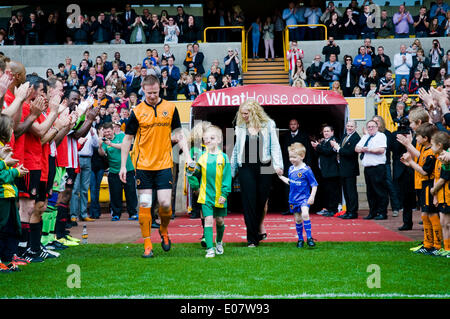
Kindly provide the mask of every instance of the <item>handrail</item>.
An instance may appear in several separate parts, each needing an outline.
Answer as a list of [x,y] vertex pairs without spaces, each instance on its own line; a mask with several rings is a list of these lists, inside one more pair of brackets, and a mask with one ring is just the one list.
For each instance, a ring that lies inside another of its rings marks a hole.
[[244,26],[220,26],[216,27],[206,27],[203,32],[203,39],[205,43],[207,42],[206,37],[206,31],[209,30],[216,29],[214,30],[221,29],[241,29],[241,51],[242,59],[241,57],[242,63],[242,69],[244,73],[247,69],[247,57],[245,53],[246,51],[246,41],[247,43],[246,37],[245,30]]
[[243,63],[243,72],[247,72],[248,66],[248,42],[249,36],[248,36],[250,29],[246,31],[245,36],[245,61],[246,59],[245,68]]
[[327,34],[327,29],[326,25],[322,24],[301,24],[297,25],[287,25],[284,30],[283,42],[284,54],[284,59],[285,71],[288,71],[289,69],[288,61],[287,60],[286,53],[289,49],[289,28],[296,27],[309,27],[314,26],[323,27],[325,30],[325,39],[326,41],[328,37]]

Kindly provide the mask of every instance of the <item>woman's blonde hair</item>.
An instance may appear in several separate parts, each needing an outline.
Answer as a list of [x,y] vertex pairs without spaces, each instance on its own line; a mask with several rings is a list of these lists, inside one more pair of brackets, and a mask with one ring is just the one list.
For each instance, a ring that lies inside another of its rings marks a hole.
[[293,82],[292,87],[305,88],[306,86],[306,84],[304,80],[300,78],[298,78]]
[[[235,121],[238,126],[245,126],[254,128],[258,129],[264,126],[269,122],[270,118],[259,103],[252,99],[248,99],[240,105],[239,109],[237,113]],[[242,117],[241,112],[245,107],[249,112],[249,124],[247,124]]]

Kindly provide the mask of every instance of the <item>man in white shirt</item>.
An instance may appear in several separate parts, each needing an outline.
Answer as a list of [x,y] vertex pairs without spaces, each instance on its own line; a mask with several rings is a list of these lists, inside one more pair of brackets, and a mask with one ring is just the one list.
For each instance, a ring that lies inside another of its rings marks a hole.
[[406,52],[406,45],[402,44],[400,47],[400,53],[395,54],[394,58],[395,76],[396,88],[398,88],[400,84],[401,79],[406,78],[408,84],[409,80],[410,70],[413,64],[411,54]]
[[355,152],[361,153],[360,157],[364,168],[364,175],[365,179],[367,196],[369,207],[369,215],[363,218],[366,219],[387,219],[387,209],[389,201],[387,185],[385,179],[386,173],[385,169],[387,141],[386,135],[378,131],[378,124],[372,120],[367,122],[366,126],[368,133],[364,135],[355,147]]

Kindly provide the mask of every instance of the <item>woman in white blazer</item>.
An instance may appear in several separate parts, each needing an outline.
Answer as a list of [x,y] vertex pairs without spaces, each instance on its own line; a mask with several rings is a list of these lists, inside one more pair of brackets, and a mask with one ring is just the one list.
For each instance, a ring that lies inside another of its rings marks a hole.
[[238,176],[240,184],[244,215],[247,231],[247,241],[248,247],[256,247],[262,239],[266,237],[265,231],[263,223],[265,215],[264,208],[268,200],[274,168],[278,175],[283,175],[283,161],[275,123],[265,112],[259,103],[253,100],[248,100],[241,104],[236,116],[236,125],[235,129],[236,141],[232,154],[231,161],[232,177]]

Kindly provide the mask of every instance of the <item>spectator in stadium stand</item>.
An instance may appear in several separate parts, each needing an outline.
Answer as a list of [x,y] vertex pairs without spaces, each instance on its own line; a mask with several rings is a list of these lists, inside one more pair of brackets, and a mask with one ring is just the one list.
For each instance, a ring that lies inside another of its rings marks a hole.
[[286,52],[286,57],[288,61],[289,65],[289,71],[291,75],[293,71],[295,66],[298,59],[303,59],[304,55],[304,51],[302,49],[298,48],[298,43],[296,40],[292,40],[290,44],[290,48],[291,49]]
[[9,22],[8,28],[7,32],[9,40],[12,45],[21,45],[25,44],[25,23],[23,17],[23,13],[19,11],[17,14],[12,16]]
[[117,13],[117,9],[115,7],[111,7],[109,15],[107,17],[111,26],[111,32],[112,34],[121,33],[123,29],[122,23]]
[[394,94],[395,86],[395,82],[393,78],[392,77],[392,73],[389,69],[385,72],[385,76],[380,79],[379,86],[379,93],[382,95],[390,95]]
[[395,26],[395,33],[394,37],[397,38],[408,38],[410,33],[409,29],[409,25],[414,23],[414,21],[411,15],[406,9],[405,5],[403,5],[403,4],[399,6],[399,11],[393,15],[393,22]]
[[336,8],[333,1],[329,1],[327,7],[320,18],[320,20],[322,23],[326,23],[326,22],[331,20],[332,15],[335,13],[337,14],[338,18],[342,17],[342,13]]
[[448,50],[445,57],[443,58],[443,62],[441,66],[442,67],[446,69],[446,74],[449,75],[450,75],[450,50]]
[[340,73],[341,75],[342,65],[338,62],[336,61],[336,57],[335,54],[330,54],[330,59],[322,65],[321,74],[323,78],[327,83],[331,87],[332,82],[337,81],[339,81]]
[[380,23],[380,28],[377,28],[377,38],[382,39],[388,38],[392,35],[393,35],[394,28],[394,24],[393,23],[392,18],[388,17],[388,14],[386,10],[382,10],[381,12]]
[[[235,5],[232,9],[231,17],[230,18],[231,22],[231,26],[240,26],[238,27],[244,26],[245,20],[244,14],[242,10],[239,5]],[[242,38],[241,33],[241,29],[231,29],[231,41],[236,42],[241,42]]]
[[201,30],[195,20],[195,18],[192,14],[187,17],[187,24],[184,31],[183,36],[183,42],[188,43],[194,43],[200,40],[199,31]]
[[429,18],[428,20],[427,8],[426,6],[422,6],[419,11],[419,14],[413,18],[414,22],[413,24],[415,31],[415,36],[419,38],[427,37],[428,36]]
[[324,62],[321,61],[321,55],[317,54],[312,62],[311,66],[308,67],[306,71],[307,75],[307,83],[311,86],[315,86],[316,82],[317,83],[321,84],[322,80],[321,72]]
[[47,69],[46,73],[46,77],[47,79],[52,76],[55,76],[53,69],[49,68],[50,69]]
[[72,65],[72,59],[70,57],[66,57],[65,62],[65,68],[68,75],[71,72],[69,71],[75,70],[76,72],[76,67],[73,63]]
[[102,87],[98,87],[96,93],[96,97],[94,101],[94,105],[95,107],[99,107],[103,106],[104,107],[108,107],[112,102],[113,104],[112,98],[105,94],[105,89]]
[[111,63],[111,68],[114,61],[118,63],[119,67],[120,70],[124,72],[126,69],[126,64],[125,62],[121,60],[121,55],[118,51],[114,53],[114,59]]
[[147,70],[146,68],[142,68],[141,67],[139,76],[135,76],[131,84],[131,92],[136,93],[134,94],[140,95],[139,90],[140,92],[141,84],[141,83],[143,80],[147,75]]
[[205,72],[203,65],[204,58],[204,54],[203,53],[199,51],[199,45],[198,43],[194,43],[193,46],[193,52],[192,59],[193,67],[197,69],[197,73],[202,74],[202,76]]
[[442,36],[447,37],[450,35],[450,11],[447,11],[446,18],[441,24]]
[[88,22],[83,15],[79,15],[79,23],[75,25],[73,29],[72,30],[72,36],[73,42],[77,45],[83,45],[88,44],[89,39],[90,35],[90,31],[91,27]]
[[327,28],[327,33],[329,37],[333,37],[333,39],[342,39],[342,35],[341,30],[342,32],[342,26],[341,21],[337,13],[333,12],[330,17],[330,19],[324,22]]
[[179,42],[179,38],[180,32],[179,27],[176,25],[173,17],[169,17],[168,20],[168,24],[164,26],[164,36],[165,34],[164,43],[167,44],[176,44]]
[[375,22],[374,24],[375,14],[371,14],[371,10],[369,5],[364,5],[363,8],[363,12],[360,14],[359,19],[359,26],[361,33],[361,38],[366,38],[375,39]]
[[41,26],[38,21],[35,13],[30,13],[29,17],[29,21],[25,24],[25,29],[26,35],[25,44],[28,45],[36,45],[40,44],[39,35],[41,28]]
[[[97,56],[95,60],[95,64],[93,65],[95,69],[97,74],[102,74],[100,75],[106,76],[107,75],[109,71],[106,70],[105,64],[103,60],[100,56]],[[111,64],[111,68],[112,70],[112,66]]]
[[340,78],[341,88],[343,92],[344,97],[350,97],[352,94],[353,88],[357,85],[356,78],[358,74],[358,69],[353,65],[352,61],[352,57],[348,55],[344,55],[344,63],[342,67],[341,72]]
[[182,6],[178,6],[177,9],[177,14],[174,16],[175,22],[178,27],[180,31],[180,41],[178,41],[182,43],[187,42],[194,42],[192,41],[186,41],[184,37],[187,29],[188,21],[188,15],[184,12],[184,8]]
[[[93,61],[90,59],[90,55],[89,51],[84,51],[83,54],[83,59],[85,59],[86,60],[89,67],[91,67],[93,65]],[[81,66],[81,60],[80,62],[80,68]]]
[[139,44],[146,43],[146,39],[145,30],[146,30],[148,26],[143,22],[141,16],[136,16],[135,21],[131,26],[131,32],[130,36],[129,43],[134,44]]
[[161,43],[163,42],[162,38],[162,34],[164,30],[164,27],[160,21],[158,15],[156,14],[152,14],[152,20],[150,24],[149,25],[149,43]]
[[125,40],[121,39],[121,34],[120,32],[116,32],[114,36],[114,40],[113,38],[110,42],[110,44],[117,45],[122,44],[126,44]]
[[441,28],[438,22],[438,18],[436,17],[432,18],[431,17],[431,21],[429,25],[428,32],[428,37],[439,37],[441,34]]
[[349,4],[348,8],[352,9],[353,13],[357,16],[359,17],[360,13],[361,15],[361,10],[358,4],[358,1],[356,0],[351,0],[350,4]]
[[93,82],[93,86],[102,87],[104,86],[103,79],[99,75],[98,76],[94,67],[90,67],[92,68],[89,68],[89,76],[85,78],[84,83],[86,85],[87,85],[89,80],[92,80]]
[[[294,1],[290,1],[288,5],[288,8],[284,9],[282,13],[282,18],[285,22],[285,25],[297,25],[299,20],[299,17],[296,6]],[[300,29],[304,29],[303,28],[291,27],[289,29],[289,38],[291,41],[295,40],[303,40],[303,37],[300,39]],[[304,8],[302,13],[301,11],[301,15],[303,15],[303,21],[304,19]],[[304,35],[304,30],[303,33]]]
[[125,4],[125,9],[120,18],[122,25],[122,30],[123,36],[126,42],[129,43],[129,41],[131,33],[131,26],[136,20],[137,15],[134,9],[132,9],[130,4]]
[[167,100],[172,101],[176,100],[176,95],[177,83],[173,78],[169,77],[167,68],[165,68],[161,71],[160,84],[161,82],[160,96],[161,98]]
[[59,73],[56,74],[57,77],[62,77],[65,82],[68,76],[67,70],[66,70],[64,65],[63,63],[59,63],[58,66]]
[[344,39],[357,39],[357,38],[359,34],[359,30],[357,20],[358,22],[358,15],[355,14],[351,8],[347,8],[344,15],[342,19],[342,32],[344,35]]
[[444,55],[444,50],[441,46],[441,45],[438,39],[434,39],[432,45],[432,47],[429,52],[430,64],[430,79],[434,81],[436,76],[439,71],[440,66],[442,62],[442,59]]
[[436,0],[436,3],[431,7],[430,12],[430,18],[438,17],[438,23],[440,26],[445,19],[446,19],[446,15],[449,10],[449,5],[442,0]]
[[195,97],[199,96],[201,94],[206,91],[207,87],[205,82],[203,82],[201,73],[200,75],[198,72],[194,77],[194,82],[193,82],[195,90]]
[[56,20],[53,13],[49,13],[47,20],[44,22],[42,26],[43,42],[44,45],[51,45],[58,44],[57,36],[58,26],[56,23]]
[[224,63],[225,67],[224,71],[224,75],[230,75],[232,81],[238,81],[239,75],[240,75],[239,66],[240,61],[238,57],[238,51],[233,49],[229,47],[228,50],[228,55],[224,57]]
[[353,63],[358,69],[358,71],[360,74],[365,70],[366,70],[370,71],[372,67],[372,60],[371,55],[367,54],[366,47],[362,45],[359,49],[359,54],[355,56]]
[[291,83],[295,82],[298,79],[302,79],[300,80],[306,81],[307,78],[305,69],[304,68],[303,61],[300,59],[298,59],[296,64],[294,70],[292,74],[292,78],[290,80]]
[[173,57],[169,57],[167,61],[167,66],[162,68],[161,73],[162,71],[162,70],[166,69],[168,70],[168,74],[171,78],[177,82],[180,79],[181,75],[180,70],[175,64],[174,66],[174,61]]
[[429,58],[424,56],[424,50],[421,48],[420,47],[417,51],[416,55],[412,57],[413,63],[412,69],[411,70],[412,72],[419,71],[421,72],[422,71],[425,69],[427,69],[427,71],[430,67],[430,62]]
[[391,62],[389,56],[384,54],[384,47],[380,45],[377,49],[377,53],[378,53],[373,59],[372,63],[373,67],[377,72],[380,77],[383,77],[388,69],[391,67]]
[[325,61],[329,61],[329,57],[331,53],[335,54],[336,58],[336,61],[338,61],[338,56],[340,53],[340,48],[337,44],[333,36],[329,36],[328,39],[327,45],[324,46],[322,50],[322,53],[325,57]]
[[124,72],[123,71],[119,69],[119,64],[117,61],[113,61],[112,63],[113,69],[110,71],[108,73],[105,78],[105,81],[107,81],[112,77],[113,73],[113,72],[117,72],[118,76],[122,81],[126,81],[126,77]]
[[78,89],[78,85],[79,86],[81,82],[78,77],[76,70],[71,70],[69,76],[67,80],[67,88],[70,90],[74,89]]
[[[322,12],[320,8],[316,6],[315,2],[311,3],[310,7],[306,8],[304,16],[307,20],[307,24],[310,25],[319,24],[320,22],[320,17],[322,16]],[[310,40],[319,40],[321,35],[321,30],[319,27],[315,26],[311,26],[306,29],[306,31],[308,36],[307,39]]]
[[396,88],[398,87],[402,78],[406,78],[407,82],[409,82],[410,70],[412,67],[412,55],[406,52],[406,47],[403,43],[400,47],[400,53],[395,54],[394,56],[395,78]]
[[98,16],[97,20],[92,23],[91,28],[91,32],[94,45],[95,44],[106,44],[110,42],[111,38],[110,28],[110,24],[108,20],[105,19],[105,15],[102,11]]

